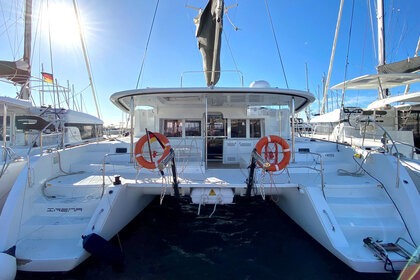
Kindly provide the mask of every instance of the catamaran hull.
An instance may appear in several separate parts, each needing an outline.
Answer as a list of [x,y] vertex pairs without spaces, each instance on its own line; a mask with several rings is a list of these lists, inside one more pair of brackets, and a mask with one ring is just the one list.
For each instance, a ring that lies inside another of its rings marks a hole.
[[[11,261],[1,263],[7,267],[0,269],[0,278],[9,276],[9,271],[35,271],[40,272],[67,271],[71,270],[87,259],[90,255],[83,247],[83,237],[94,233],[109,241],[151,202],[155,195],[145,194],[141,188],[131,187],[127,184],[116,182],[114,176],[110,175],[104,176],[101,170],[103,157],[110,145],[101,145],[93,144],[32,157],[29,163],[24,166],[9,193],[0,216],[0,252],[4,252],[15,245],[16,250],[13,257],[2,253],[0,258]],[[95,150],[87,157],[91,160],[96,158],[99,164],[93,164],[83,165],[80,161],[81,156],[86,154],[92,146],[97,149],[105,149],[104,153]],[[123,167],[133,170],[133,166]],[[127,157],[127,153],[122,156]]]
[[17,160],[10,163],[3,163],[2,165],[6,164],[7,166],[4,172],[0,177],[0,214],[1,212],[3,207],[6,201],[8,194],[9,193],[11,188],[16,180],[20,172],[23,168],[27,161],[23,160]]
[[7,280],[14,279],[16,275],[16,261],[15,257],[5,253],[0,253],[0,280]]
[[[329,206],[321,199],[322,195],[316,191],[312,190],[299,191],[295,189],[287,189],[282,192],[282,195],[275,199],[277,205],[293,220],[311,236],[324,247],[347,265],[356,271],[361,272],[375,272],[380,273],[384,272],[384,264],[381,260],[373,258],[369,261],[361,259],[351,259],[345,252],[349,253],[351,248],[339,228],[334,227],[329,220],[332,216]],[[394,267],[397,271],[404,267],[404,263],[400,263],[402,265]],[[363,244],[361,239],[359,244]]]
[[[141,190],[129,188],[122,186],[118,186],[109,189],[109,193],[101,200],[83,236],[85,236],[91,233],[96,233],[108,241],[114,236],[142,211],[152,200],[156,196],[148,195],[142,195]],[[68,250],[74,250],[73,255],[65,258],[59,258],[60,250],[65,249],[57,246],[55,252],[54,248],[50,247],[50,252],[45,258],[31,261],[19,259],[20,251],[28,249],[17,244],[18,270],[25,271],[45,272],[62,271],[67,271],[72,270],[92,255],[83,248],[83,240],[81,234],[77,243],[69,246]],[[101,258],[103,256],[96,256]]]
[[332,182],[333,175],[329,173],[323,191],[320,185],[308,182],[300,184],[298,188],[284,188],[279,196],[274,200],[282,210],[311,236],[329,251],[350,267],[359,272],[368,272],[379,273],[402,270],[407,261],[406,257],[396,256],[392,261],[392,265],[387,264],[374,253],[364,243],[364,239],[370,237],[380,241],[393,243],[401,237],[418,245],[419,216],[420,209],[419,198],[416,187],[403,167],[398,163],[394,157],[381,154],[370,155],[364,166],[365,171],[375,175],[376,183],[366,183],[362,181],[356,184],[346,183],[349,179],[344,176],[338,177],[341,182]]

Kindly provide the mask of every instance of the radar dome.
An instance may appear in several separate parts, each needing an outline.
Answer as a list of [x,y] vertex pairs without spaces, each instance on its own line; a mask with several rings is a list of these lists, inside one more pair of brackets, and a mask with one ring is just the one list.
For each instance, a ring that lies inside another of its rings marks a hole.
[[258,80],[260,81],[254,81],[251,83],[249,87],[254,88],[269,88],[271,87],[269,83],[268,82],[263,80]]

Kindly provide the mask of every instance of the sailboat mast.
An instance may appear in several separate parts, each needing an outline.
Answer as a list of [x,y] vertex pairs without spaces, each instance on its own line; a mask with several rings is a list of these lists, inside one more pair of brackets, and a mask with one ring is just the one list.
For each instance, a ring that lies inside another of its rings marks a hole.
[[75,12],[78,25],[79,36],[80,38],[81,44],[86,66],[88,72],[89,80],[91,87],[93,97],[97,114],[98,118],[101,118],[100,111],[99,109],[94,85],[89,61],[87,54],[86,47],[84,39],[80,22],[80,19],[77,5],[76,0],[73,0],[73,4]]
[[[24,49],[23,60],[26,64],[27,62],[29,75],[30,77],[31,70],[31,57],[32,31],[32,0],[26,0],[25,9],[25,14],[24,37]],[[30,80],[28,76],[28,79],[26,83],[22,85],[20,96],[21,100],[22,99],[28,100],[30,96],[29,84]]]
[[340,4],[338,17],[336,25],[335,33],[332,51],[331,54],[329,67],[327,77],[326,83],[325,83],[323,91],[323,97],[319,114],[324,114],[325,112],[325,108],[328,96],[328,89],[330,81],[333,66],[333,62],[334,60],[336,47],[338,36],[340,25],[341,24],[342,12],[344,4],[344,0],[341,0]]
[[25,12],[25,17],[24,38],[24,52],[23,57],[24,61],[28,63],[29,66],[30,64],[31,45],[31,41],[32,15],[32,0],[28,0],[26,1]]
[[[385,64],[385,39],[384,18],[384,1],[382,0],[377,0],[377,19],[378,47],[378,66],[386,65]],[[379,99],[382,99],[388,96],[388,90],[380,87],[378,90]]]

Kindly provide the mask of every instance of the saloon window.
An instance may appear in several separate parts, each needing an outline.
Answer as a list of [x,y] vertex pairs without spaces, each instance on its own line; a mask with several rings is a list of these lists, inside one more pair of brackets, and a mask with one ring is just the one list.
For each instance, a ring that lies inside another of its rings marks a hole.
[[185,136],[201,136],[201,121],[199,120],[186,120],[185,123]]
[[262,134],[261,132],[262,128],[262,124],[263,120],[259,119],[251,119],[250,122],[250,138],[260,138]]
[[231,122],[231,138],[246,138],[246,119],[232,119]]
[[168,137],[182,137],[182,121],[180,120],[163,120],[163,134]]

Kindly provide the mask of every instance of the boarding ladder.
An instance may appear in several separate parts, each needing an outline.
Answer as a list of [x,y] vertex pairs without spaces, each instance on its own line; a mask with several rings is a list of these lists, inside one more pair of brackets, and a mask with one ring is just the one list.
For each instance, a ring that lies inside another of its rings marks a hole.
[[[412,254],[409,252],[407,247],[412,247],[415,251],[416,247],[405,239],[400,237],[393,243],[383,243],[378,240],[374,241],[372,237],[367,237],[363,239],[364,245],[373,252],[375,256],[382,260],[384,263],[384,270],[389,271],[395,272],[393,262],[408,262]],[[403,246],[402,242],[406,243]]]

